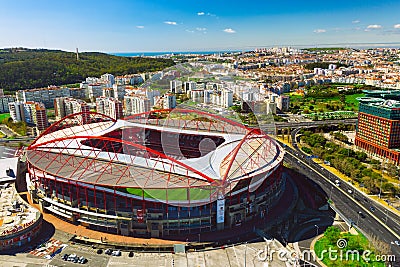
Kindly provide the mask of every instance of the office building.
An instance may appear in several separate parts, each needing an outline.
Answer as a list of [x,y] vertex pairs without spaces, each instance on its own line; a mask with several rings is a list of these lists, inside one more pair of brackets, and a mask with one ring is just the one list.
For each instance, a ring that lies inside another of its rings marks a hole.
[[396,164],[400,164],[400,101],[394,99],[400,99],[400,91],[395,92],[385,91],[371,91],[370,93],[366,92],[366,96],[360,100],[358,119],[355,141],[355,145],[368,152],[376,156],[378,156]]

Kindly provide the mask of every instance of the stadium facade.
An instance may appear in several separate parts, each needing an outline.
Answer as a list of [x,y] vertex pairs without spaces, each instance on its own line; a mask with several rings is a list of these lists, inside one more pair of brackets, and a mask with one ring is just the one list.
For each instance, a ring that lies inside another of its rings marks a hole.
[[81,224],[89,228],[128,236],[164,237],[220,230],[242,225],[249,221],[265,218],[272,207],[278,204],[285,187],[285,181],[282,177],[283,150],[275,141],[258,129],[253,129],[219,116],[199,111],[175,109],[148,112],[117,120],[98,113],[87,112],[70,115],[55,123],[37,138],[26,150],[28,169],[28,188],[33,200],[39,202],[42,212],[49,212],[68,221]]

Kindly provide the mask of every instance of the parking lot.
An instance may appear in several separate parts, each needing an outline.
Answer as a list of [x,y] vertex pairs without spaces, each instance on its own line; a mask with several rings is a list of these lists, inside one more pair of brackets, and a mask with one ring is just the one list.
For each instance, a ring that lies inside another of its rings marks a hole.
[[[259,242],[245,245],[242,245],[207,251],[200,252],[180,253],[175,254],[169,253],[150,253],[136,252],[130,257],[128,251],[122,251],[121,256],[113,256],[105,254],[103,248],[101,254],[97,253],[98,249],[83,246],[85,247],[75,245],[69,246],[51,260],[48,265],[59,266],[92,266],[101,267],[106,266],[111,267],[124,266],[147,267],[170,266],[197,266],[201,267],[206,266],[236,266],[243,266],[246,259],[246,266],[264,266],[264,262],[257,258],[257,251],[265,249],[265,242]],[[86,264],[81,264],[63,260],[62,257],[65,254],[74,254],[85,257],[88,261]],[[277,260],[276,255],[274,255],[274,263],[277,266],[285,266],[285,263]]]

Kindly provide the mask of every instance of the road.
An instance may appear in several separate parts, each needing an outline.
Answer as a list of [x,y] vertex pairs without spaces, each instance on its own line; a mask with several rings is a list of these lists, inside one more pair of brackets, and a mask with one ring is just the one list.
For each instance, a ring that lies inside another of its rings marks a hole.
[[[286,153],[285,157],[285,161],[290,163],[292,166],[296,166],[307,176],[315,181],[327,193],[329,198],[334,202],[335,207],[343,213],[345,217],[355,223],[360,230],[371,237],[375,236],[391,246],[392,251],[396,256],[397,260],[400,260],[400,247],[392,243],[396,240],[399,240],[400,228],[399,226],[400,222],[399,216],[388,210],[380,204],[370,199],[365,195],[357,190],[351,185],[343,182],[339,187],[335,185],[335,181],[339,178],[312,160],[305,157],[298,149],[294,136],[292,136],[293,144],[295,149],[285,146]],[[372,205],[376,209],[372,212],[370,208]],[[349,188],[354,192],[349,194]],[[361,216],[359,212],[363,213]]]
[[0,159],[11,158],[15,156],[16,149],[15,148],[11,148],[3,146],[0,146]]
[[309,127],[313,127],[321,125],[330,125],[347,124],[345,125],[351,124],[355,125],[357,121],[357,119],[345,119],[343,120],[328,120],[320,121],[300,122],[276,122],[275,125],[277,129],[286,128],[292,128],[301,127],[305,128]]
[[[345,183],[341,182],[340,188],[347,192],[349,196],[360,204],[366,209],[380,219],[382,223],[384,223],[394,231],[398,234],[400,234],[400,216],[395,213],[378,202],[371,199],[365,193],[360,191],[350,183]],[[312,159],[308,159],[300,150],[297,145],[298,140],[296,140],[296,136],[300,128],[296,128],[292,133],[292,145],[296,150],[295,154],[296,154],[304,160],[310,165],[319,170],[320,173],[331,181],[335,183],[335,180],[341,180],[329,171],[313,161]],[[329,192],[332,190],[331,188]]]
[[3,125],[0,125],[0,131],[3,133],[8,136],[12,136],[16,134],[10,130],[10,129]]

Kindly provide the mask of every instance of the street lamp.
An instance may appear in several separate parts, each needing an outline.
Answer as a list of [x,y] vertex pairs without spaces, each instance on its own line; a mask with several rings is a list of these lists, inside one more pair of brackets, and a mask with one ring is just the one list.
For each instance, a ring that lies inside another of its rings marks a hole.
[[319,226],[318,225],[314,225],[316,228],[316,234],[318,237],[319,233]]

